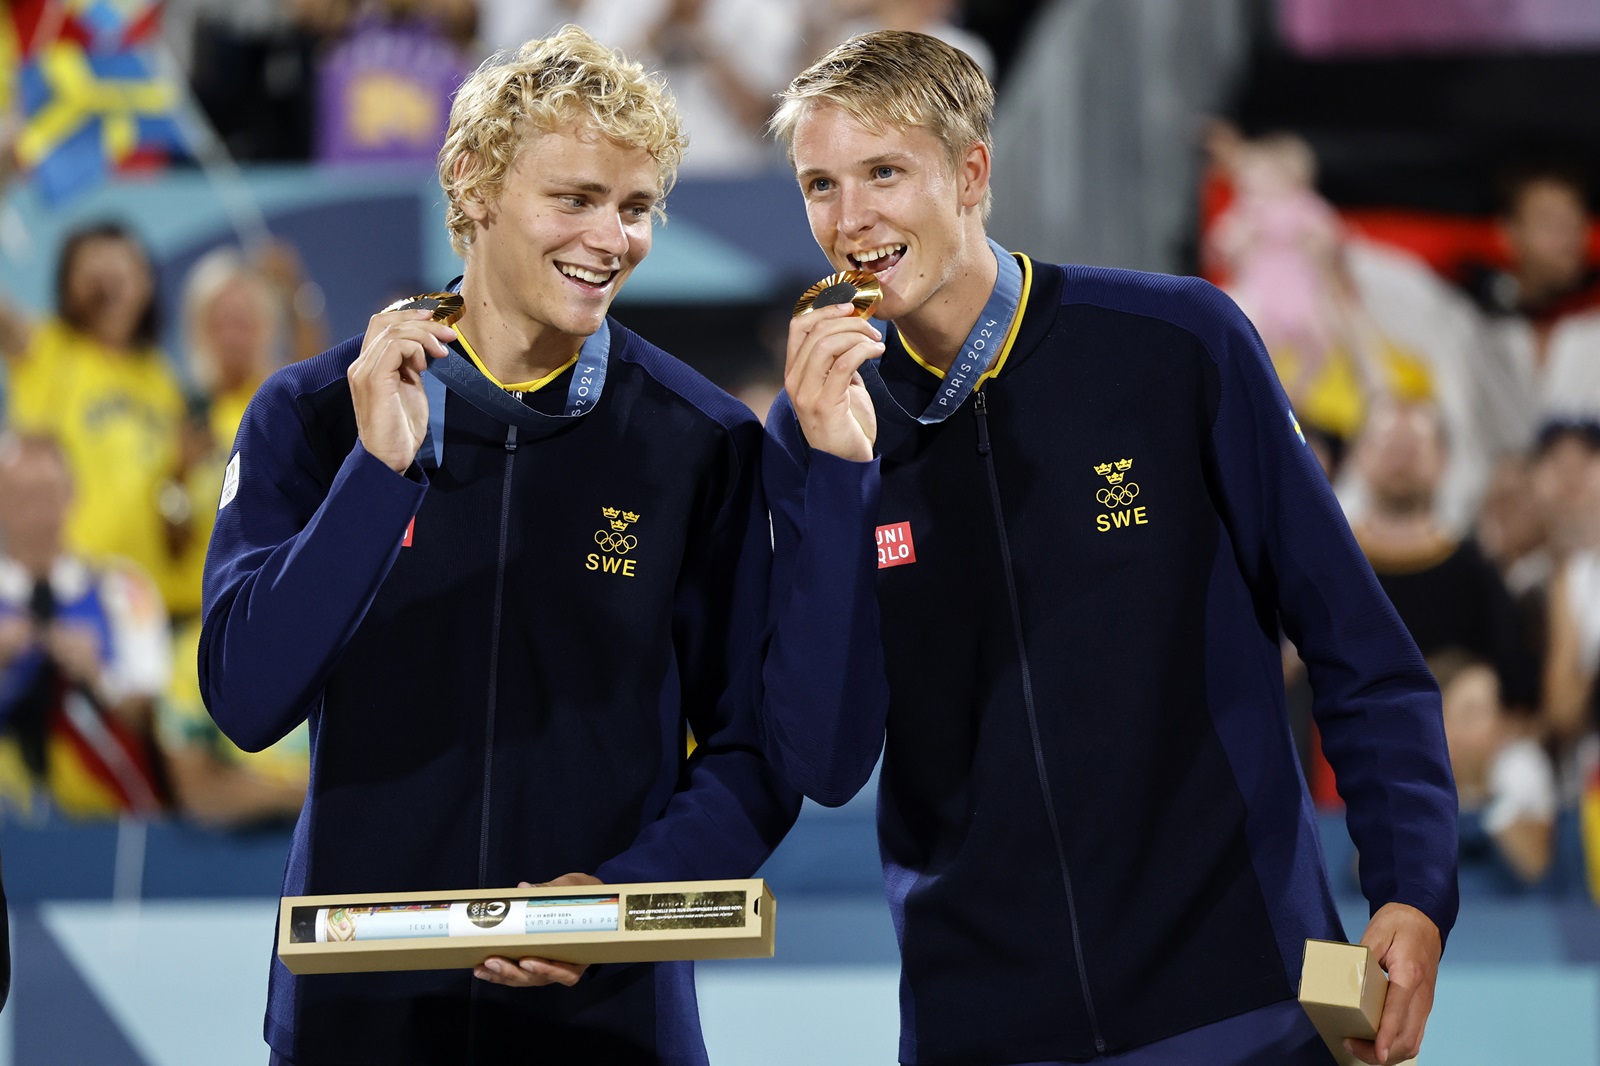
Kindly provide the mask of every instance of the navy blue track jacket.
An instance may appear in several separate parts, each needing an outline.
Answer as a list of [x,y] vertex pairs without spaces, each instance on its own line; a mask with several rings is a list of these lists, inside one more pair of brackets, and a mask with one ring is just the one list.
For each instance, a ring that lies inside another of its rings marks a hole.
[[[687,367],[613,322],[609,373],[597,407],[548,434],[518,434],[451,394],[446,401],[442,467],[427,448],[405,477],[394,473],[359,444],[345,370],[359,352],[359,337],[272,376],[248,407],[235,447],[237,494],[226,488],[207,562],[199,665],[202,690],[217,724],[244,749],[263,748],[309,717],[313,766],[308,800],[295,829],[284,894],[501,888],[583,870],[611,883],[750,876],[786,832],[800,805],[759,754],[756,720],[771,538],[759,481],[760,426],[748,411]],[[704,1063],[690,964],[601,966],[573,988],[510,989],[477,981],[466,970],[294,977],[274,959],[265,1029],[269,1044],[298,1063],[485,1063],[503,1060]],[[571,371],[524,400],[559,414]],[[699,744],[686,763],[686,721]]]
[[916,422],[939,382],[890,334],[888,354],[864,371],[877,410],[879,458],[860,465],[809,452],[785,396],[774,405],[763,467],[775,526],[774,651],[768,662],[767,746],[790,780],[822,803],[841,803],[863,784],[887,738],[879,794],[879,834],[887,893],[902,951],[902,1061],[924,1065],[1079,1060],[1157,1040],[1294,996],[1305,937],[1343,938],[1286,719],[1279,622],[1308,664],[1325,751],[1338,775],[1372,908],[1394,900],[1419,907],[1447,934],[1457,913],[1455,800],[1435,684],[1357,547],[1249,322],[1221,292],[1196,279],[1026,262],[1024,309],[1013,340],[980,390],[940,425]]

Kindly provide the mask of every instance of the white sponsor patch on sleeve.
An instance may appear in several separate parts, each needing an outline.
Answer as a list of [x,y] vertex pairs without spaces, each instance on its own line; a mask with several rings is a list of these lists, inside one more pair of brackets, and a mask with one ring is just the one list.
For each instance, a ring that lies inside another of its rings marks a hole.
[[232,457],[227,466],[225,471],[218,510],[225,508],[235,497],[238,491],[240,478],[240,462],[241,452],[236,452]]

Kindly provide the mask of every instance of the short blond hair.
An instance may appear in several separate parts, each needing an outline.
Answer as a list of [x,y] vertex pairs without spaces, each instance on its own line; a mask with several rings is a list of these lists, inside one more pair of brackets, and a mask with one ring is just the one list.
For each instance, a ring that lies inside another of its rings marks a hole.
[[473,223],[461,206],[467,198],[489,203],[497,197],[522,145],[533,135],[557,131],[574,122],[588,124],[616,143],[644,149],[658,164],[659,194],[655,213],[664,218],[661,204],[673,183],[687,142],[674,100],[663,81],[617,51],[606,48],[579,27],[568,25],[549,38],[531,40],[514,51],[500,52],[486,60],[460,87],[453,101],[446,138],[439,155],[439,177],[447,199],[447,224],[454,249],[463,256],[473,236]]
[[209,394],[217,387],[219,375],[218,359],[205,326],[205,319],[213,302],[231,285],[242,284],[249,289],[268,328],[268,344],[257,372],[264,376],[275,368],[280,346],[288,328],[274,287],[266,275],[250,264],[238,249],[223,245],[201,257],[191,269],[184,282],[181,303],[185,339],[190,371],[196,384]]
[[[869,129],[879,129],[888,124],[926,129],[942,143],[950,167],[954,170],[975,142],[993,150],[991,129],[996,91],[978,64],[964,52],[930,35],[909,31],[887,30],[858,35],[839,45],[794,78],[779,96],[780,102],[767,127],[781,142],[793,163],[793,140],[798,123],[810,103],[831,102]],[[982,211],[987,218],[992,198],[986,190]]]

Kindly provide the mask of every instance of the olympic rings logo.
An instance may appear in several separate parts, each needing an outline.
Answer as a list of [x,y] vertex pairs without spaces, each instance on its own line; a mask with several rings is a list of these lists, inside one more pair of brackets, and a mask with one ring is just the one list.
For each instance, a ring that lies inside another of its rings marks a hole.
[[594,536],[595,543],[604,551],[620,555],[624,555],[637,546],[637,538],[631,535],[614,534],[605,530],[597,530]]
[[1137,483],[1128,482],[1126,485],[1100,489],[1096,495],[1096,499],[1109,509],[1130,505],[1139,494],[1139,487]]

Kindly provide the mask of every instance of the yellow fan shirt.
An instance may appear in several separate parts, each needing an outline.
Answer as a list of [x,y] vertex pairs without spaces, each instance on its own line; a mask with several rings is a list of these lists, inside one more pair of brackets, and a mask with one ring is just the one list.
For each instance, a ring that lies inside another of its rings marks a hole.
[[[1343,347],[1333,348],[1313,375],[1307,373],[1298,351],[1289,345],[1281,345],[1270,353],[1273,364],[1299,418],[1307,424],[1348,440],[1358,433],[1366,418],[1370,402],[1352,355]],[[1434,395],[1433,377],[1427,364],[1419,355],[1386,341],[1378,356],[1378,372],[1383,377],[1379,385],[1398,399],[1412,401],[1428,399]]]
[[174,469],[184,398],[173,369],[159,350],[152,348],[133,353],[117,352],[54,319],[35,328],[28,350],[10,365],[8,379],[8,422],[20,431],[50,434],[60,440],[74,475],[74,499],[65,534],[70,550],[97,559],[118,556],[133,560],[156,580],[164,598],[173,590],[174,573],[157,498],[160,486]]
[[200,606],[204,562],[217,511],[225,471],[244,412],[259,383],[252,380],[247,386],[220,394],[212,400],[208,422],[215,449],[213,454],[193,465],[184,482],[193,514],[188,543],[172,562],[173,570],[168,590],[168,609],[177,617],[197,616]]

